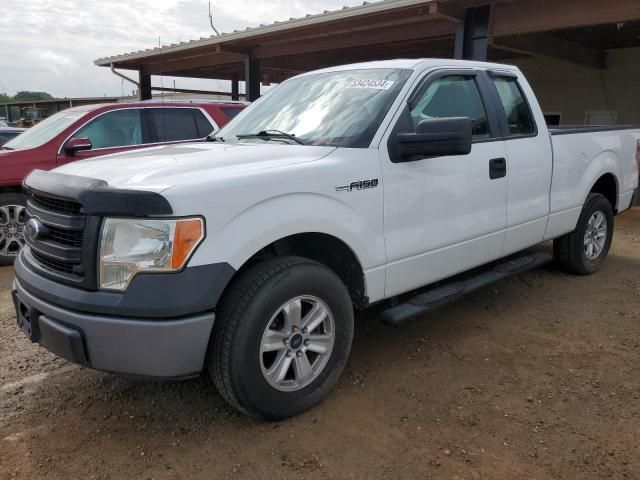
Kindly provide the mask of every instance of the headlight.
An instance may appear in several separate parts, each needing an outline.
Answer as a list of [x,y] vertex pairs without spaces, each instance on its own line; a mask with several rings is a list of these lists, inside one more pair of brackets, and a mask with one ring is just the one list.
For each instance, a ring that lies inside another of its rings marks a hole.
[[199,218],[177,219],[124,219],[110,218],[105,220],[102,230],[99,256],[100,288],[105,290],[125,291],[134,276],[140,272],[168,272],[181,270],[204,237],[204,221]]

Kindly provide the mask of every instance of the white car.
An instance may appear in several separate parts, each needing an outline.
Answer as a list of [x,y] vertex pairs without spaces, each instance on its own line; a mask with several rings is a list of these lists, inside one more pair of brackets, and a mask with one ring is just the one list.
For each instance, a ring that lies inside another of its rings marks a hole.
[[[440,59],[382,61],[320,70],[287,80],[245,110],[208,142],[152,148],[73,163],[49,172],[34,171],[25,181],[28,200],[27,245],[15,263],[14,297],[18,323],[29,338],[62,357],[96,369],[153,377],[189,377],[207,368],[220,392],[235,408],[255,417],[278,419],[295,415],[317,404],[336,383],[350,354],[355,310],[419,289],[410,300],[389,306],[383,318],[396,324],[442,305],[477,287],[536,267],[552,259],[549,254],[520,252],[545,240],[554,240],[556,259],[563,268],[578,274],[591,274],[601,267],[611,244],[615,215],[637,202],[640,129],[629,127],[568,127],[549,131],[537,100],[522,73],[512,66]],[[444,280],[474,270],[462,278]]]

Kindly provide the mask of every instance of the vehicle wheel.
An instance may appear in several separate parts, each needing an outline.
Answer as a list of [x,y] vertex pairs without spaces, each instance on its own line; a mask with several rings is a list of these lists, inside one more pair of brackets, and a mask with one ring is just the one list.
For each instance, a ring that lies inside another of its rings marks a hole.
[[24,228],[26,220],[26,199],[24,195],[17,193],[2,193],[0,196],[0,265],[11,265],[25,244],[24,232]]
[[208,354],[209,371],[218,391],[232,406],[251,416],[268,420],[278,420],[296,415],[318,404],[335,385],[345,366],[350,350],[353,334],[353,308],[347,288],[333,271],[321,264],[300,257],[283,257],[268,260],[250,268],[238,278],[225,295],[218,310]]
[[565,268],[572,273],[583,275],[587,275],[598,271],[601,267],[608,254],[613,236],[614,224],[613,208],[607,199],[602,194],[590,194],[584,206],[575,230],[571,233],[559,238],[554,241],[554,252],[556,260]]

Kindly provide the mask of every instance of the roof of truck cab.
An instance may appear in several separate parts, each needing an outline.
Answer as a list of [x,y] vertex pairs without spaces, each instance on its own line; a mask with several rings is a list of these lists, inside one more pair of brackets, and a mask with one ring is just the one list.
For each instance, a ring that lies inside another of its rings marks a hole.
[[319,73],[360,69],[406,69],[415,70],[436,67],[470,68],[491,69],[518,71],[517,67],[510,65],[494,63],[463,60],[459,60],[435,58],[423,58],[421,59],[400,59],[373,61],[335,66],[304,73],[300,76],[310,75]]

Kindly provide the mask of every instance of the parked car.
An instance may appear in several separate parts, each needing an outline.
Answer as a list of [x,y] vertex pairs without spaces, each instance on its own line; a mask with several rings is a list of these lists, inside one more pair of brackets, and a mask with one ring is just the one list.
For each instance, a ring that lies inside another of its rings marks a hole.
[[13,139],[25,131],[26,130],[22,128],[4,127],[0,126],[0,148],[9,141]]
[[551,260],[549,253],[519,253],[543,241],[552,239],[558,264],[576,274],[592,274],[602,266],[611,245],[615,216],[637,202],[640,158],[640,127],[573,127],[548,131],[537,99],[520,70],[512,66],[440,59],[384,61],[332,68],[291,78],[250,106],[206,144],[172,146],[70,164],[49,172],[34,171],[25,181],[28,197],[27,245],[15,263],[14,297],[18,324],[28,338],[64,358],[95,369],[153,377],[190,377],[207,368],[222,396],[238,410],[260,418],[279,419],[295,415],[317,404],[335,385],[348,359],[353,336],[354,311],[414,291],[386,308],[384,318],[395,325],[489,283],[531,269]]
[[[67,109],[52,116],[0,147],[0,212],[4,212],[0,217],[0,265],[11,263],[15,258],[24,244],[24,225],[26,200],[22,190],[23,179],[34,169],[48,170],[74,161],[162,144],[201,141],[211,134],[216,132],[247,105],[239,102],[210,101],[188,102],[149,102],[90,105]],[[7,236],[1,236],[4,229]]]

